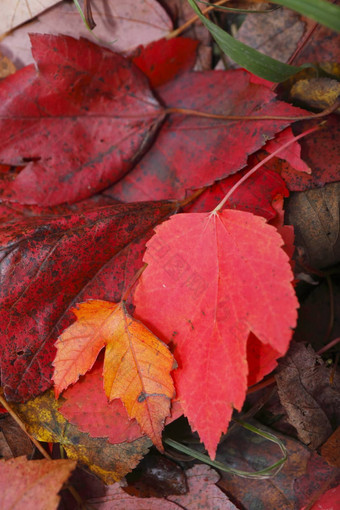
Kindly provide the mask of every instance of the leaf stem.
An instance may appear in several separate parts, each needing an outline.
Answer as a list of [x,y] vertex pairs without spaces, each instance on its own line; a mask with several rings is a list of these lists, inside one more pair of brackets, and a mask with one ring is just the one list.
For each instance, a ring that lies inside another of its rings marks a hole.
[[[194,15],[193,17],[188,20],[182,25],[176,29],[170,32],[169,33],[166,37],[166,39],[170,39],[174,38],[178,36],[188,29],[191,25],[197,21],[201,20],[200,19],[198,15]],[[230,1],[231,0],[220,0],[213,5],[215,6],[211,6],[206,8],[202,10],[202,14],[204,15],[208,13],[213,10],[216,6],[222,5]]]
[[203,193],[207,188],[207,186],[206,186],[196,190],[190,195],[184,199],[180,202],[179,201],[179,206],[182,208],[191,203]]
[[225,196],[222,201],[218,204],[211,214],[216,214],[225,204],[236,190],[240,186],[252,175],[261,167],[275,156],[285,149],[294,142],[305,136],[314,132],[320,129],[321,125],[316,125],[318,126],[313,127],[290,140],[261,161],[241,178],[229,191]]
[[231,115],[217,114],[190,109],[171,107],[164,110],[164,114],[180,114],[184,115],[193,116],[223,120],[237,121],[241,120],[252,120],[256,121],[261,120],[285,120],[294,121],[309,120],[318,119],[328,115],[336,110],[340,106],[340,101],[337,101],[327,108],[321,112],[317,113],[312,113],[308,115],[294,116],[249,115],[241,116],[243,115]]
[[18,425],[28,437],[34,445],[43,456],[44,458],[48,460],[52,460],[51,456],[48,453],[42,446],[39,441],[37,441],[34,437],[29,434],[25,426],[25,425],[18,415],[15,413],[7,402],[3,397],[3,391],[1,387],[0,390],[0,401],[1,405],[5,408],[10,415]]
[[132,278],[127,287],[121,299],[121,302],[125,302],[130,294],[132,289],[134,285],[146,268],[148,264],[146,263],[144,263],[144,264],[135,274]]

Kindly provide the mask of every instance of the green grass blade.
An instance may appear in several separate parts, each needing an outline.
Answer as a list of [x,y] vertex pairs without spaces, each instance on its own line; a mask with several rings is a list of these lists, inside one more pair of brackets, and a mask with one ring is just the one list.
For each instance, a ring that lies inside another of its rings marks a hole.
[[260,10],[256,9],[236,8],[228,7],[220,5],[216,5],[213,3],[207,1],[201,0],[197,0],[199,3],[210,7],[213,7],[219,11],[226,11],[232,13],[250,13],[259,14],[270,13],[278,9],[280,9],[280,6],[276,6],[266,9]]
[[282,468],[287,459],[287,452],[285,447],[281,440],[272,434],[261,430],[251,425],[239,420],[235,420],[238,424],[256,434],[278,445],[283,455],[278,461],[264,469],[252,472],[235,469],[220,462],[211,460],[210,457],[169,438],[163,438],[163,443],[164,443],[171,447],[219,470],[225,472],[231,473],[244,478],[257,479],[263,479],[270,478],[276,475]]
[[194,0],[187,0],[201,20],[211,33],[221,50],[236,62],[243,67],[254,74],[273,82],[280,82],[285,80],[297,72],[301,71],[302,67],[291,66],[280,62],[270,57],[265,55],[237,40],[204,16]]
[[277,4],[287,7],[316,21],[321,24],[326,26],[336,31],[340,32],[340,7],[325,0],[272,0]]

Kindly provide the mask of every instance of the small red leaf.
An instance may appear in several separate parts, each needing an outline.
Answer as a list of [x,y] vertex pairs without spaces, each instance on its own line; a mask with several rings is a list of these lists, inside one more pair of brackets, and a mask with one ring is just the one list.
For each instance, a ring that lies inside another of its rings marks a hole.
[[163,39],[152,43],[145,47],[139,47],[136,51],[132,60],[135,65],[144,72],[149,79],[151,86],[154,88],[161,86],[170,81],[177,78],[181,74],[192,69],[194,66],[196,58],[196,52],[199,41],[186,38],[174,38],[169,40]]

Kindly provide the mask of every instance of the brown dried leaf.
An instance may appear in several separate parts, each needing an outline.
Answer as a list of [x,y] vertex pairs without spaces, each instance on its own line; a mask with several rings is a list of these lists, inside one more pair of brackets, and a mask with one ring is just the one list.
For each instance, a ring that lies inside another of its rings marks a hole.
[[322,455],[329,465],[340,468],[340,425],[336,430],[328,439],[326,443],[322,446],[321,451]]
[[[221,479],[218,484],[227,494],[231,494],[241,509],[249,510],[300,510],[310,501],[321,494],[320,490],[325,490],[325,482],[329,488],[337,485],[336,475],[340,472],[326,463],[321,456],[313,452],[299,441],[279,433],[274,434],[284,443],[288,452],[288,460],[283,466],[279,475],[272,478],[260,480],[245,479],[229,473],[221,473]],[[236,468],[249,471],[266,467],[278,460],[278,449],[276,445],[240,427],[236,427],[219,446],[219,460]],[[252,424],[261,429],[270,432],[274,432],[269,428],[264,426],[255,420],[251,420]]]
[[334,265],[340,261],[340,237],[339,233],[340,221],[339,213],[340,209],[339,199],[340,193],[340,182],[326,185],[324,188],[309,190],[305,192],[296,193],[292,194],[289,200],[287,208],[287,223],[293,225],[295,233],[295,244],[297,249],[302,248],[307,264],[313,267],[320,268]]
[[0,34],[3,34],[11,30],[17,26],[31,19],[58,2],[60,0],[1,0]]
[[209,510],[238,510],[227,497],[215,484],[219,478],[219,474],[206,465],[197,465],[186,471],[189,489],[188,493],[184,495],[168,496],[167,499],[149,498],[138,498],[127,494],[117,483],[108,488],[107,493],[103,498],[91,499],[86,502],[95,510],[127,510],[168,510],[177,510],[181,509],[190,510],[196,510],[200,509]]
[[[265,54],[282,62],[287,62],[295,50],[300,40],[304,33],[305,24],[301,21],[301,16],[291,10],[283,8],[272,12],[257,14],[247,14],[245,21],[242,24],[235,37],[238,40],[252,47]],[[231,67],[240,67],[232,63]],[[232,62],[228,57],[228,62]],[[263,9],[264,5],[260,7]]]
[[[9,414],[1,417],[0,424],[0,433],[3,437],[4,441],[6,441],[7,449],[7,455],[4,455],[1,446],[5,444],[0,440],[0,457],[9,458],[25,455],[29,457],[33,454],[34,450],[34,446],[28,437],[14,420]],[[10,455],[8,456],[8,452]]]
[[331,384],[330,377],[330,371],[325,365],[322,359],[315,353],[311,347],[306,347],[302,344],[292,343],[289,352],[280,364],[281,369],[275,377],[281,402],[287,413],[290,423],[296,428],[300,440],[314,449],[318,448],[332,433],[332,424],[337,422],[340,418],[340,375],[336,374]]

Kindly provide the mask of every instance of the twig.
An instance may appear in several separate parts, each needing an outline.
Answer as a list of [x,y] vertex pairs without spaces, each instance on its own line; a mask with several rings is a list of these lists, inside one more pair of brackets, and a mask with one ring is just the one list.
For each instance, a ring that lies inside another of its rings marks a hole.
[[164,111],[165,114],[179,114],[221,120],[239,121],[246,120],[258,121],[259,120],[286,120],[293,121],[312,120],[321,118],[330,114],[334,112],[340,105],[340,101],[335,101],[333,104],[321,112],[317,113],[313,113],[308,115],[296,116],[281,116],[259,115],[231,115],[215,114],[207,112],[203,112],[191,109],[179,108],[174,107],[166,108]]

